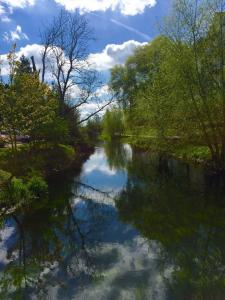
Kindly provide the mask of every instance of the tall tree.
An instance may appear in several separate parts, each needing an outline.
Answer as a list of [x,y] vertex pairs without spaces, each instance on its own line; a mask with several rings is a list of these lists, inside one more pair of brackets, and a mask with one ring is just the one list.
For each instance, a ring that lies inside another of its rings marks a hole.
[[174,2],[174,8],[172,17],[168,27],[167,33],[173,42],[174,50],[178,56],[174,68],[178,71],[183,83],[182,86],[187,97],[183,99],[192,109],[193,120],[200,131],[204,141],[209,147],[214,160],[224,160],[225,142],[225,129],[224,125],[225,111],[225,102],[224,95],[225,91],[224,76],[224,41],[225,37],[224,30],[224,0],[213,0],[209,1],[205,0],[200,1],[196,0],[179,0]]
[[48,66],[59,96],[61,111],[63,115],[65,112],[65,104],[70,104],[71,109],[78,109],[81,105],[87,103],[92,98],[95,91],[99,85],[96,72],[91,67],[87,59],[89,44],[92,39],[92,32],[86,19],[77,13],[73,14],[63,11],[62,11],[45,30],[42,35],[43,39],[44,51],[42,57],[42,80],[44,80],[46,71]]
[[23,55],[20,58],[19,63],[17,69],[17,73],[21,73],[19,74],[26,73],[32,73],[32,68],[31,68],[29,59],[27,58]]
[[[41,34],[43,47],[42,60],[42,82],[44,82],[48,71],[53,79],[54,86],[57,91],[60,103],[60,111],[61,115],[65,115],[82,107],[83,105],[97,100],[98,96],[96,92],[102,84],[97,71],[93,67],[88,59],[89,52],[88,51],[90,43],[93,39],[92,31],[86,18],[77,12],[72,14],[62,10],[58,16],[54,18],[53,22],[46,27]],[[95,113],[78,122],[80,123],[85,121],[104,109],[106,105],[104,103]],[[114,99],[108,101],[109,105]]]

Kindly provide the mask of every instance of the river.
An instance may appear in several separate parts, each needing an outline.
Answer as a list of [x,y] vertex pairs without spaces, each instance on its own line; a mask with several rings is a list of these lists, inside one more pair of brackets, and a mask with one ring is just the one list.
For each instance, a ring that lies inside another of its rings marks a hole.
[[24,211],[1,220],[0,241],[0,299],[27,299],[124,300],[225,300],[225,184],[223,178],[205,171],[200,167],[192,166],[173,159],[167,159],[132,148],[128,145],[112,143],[100,147],[96,147],[95,151],[83,165],[80,174],[68,173],[50,180],[49,199],[39,203],[35,203]]

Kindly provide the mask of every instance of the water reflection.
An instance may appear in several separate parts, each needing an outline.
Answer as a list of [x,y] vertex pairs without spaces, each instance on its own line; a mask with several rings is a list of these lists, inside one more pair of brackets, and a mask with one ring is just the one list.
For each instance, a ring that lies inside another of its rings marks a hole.
[[126,187],[117,198],[117,206],[120,217],[123,221],[130,224],[139,230],[141,234],[149,240],[156,240],[162,244],[160,256],[160,266],[162,270],[171,266],[172,270],[171,275],[167,282],[168,288],[167,297],[173,299],[215,299],[225,299],[225,216],[224,187],[220,185],[210,176],[206,176],[200,169],[192,168],[172,160],[168,160],[158,157],[154,157],[146,162],[146,157],[134,151],[132,163],[128,167],[128,179]]
[[1,233],[0,250],[0,299],[91,299],[167,300],[206,299],[225,300],[225,220],[224,183],[222,179],[207,175],[201,169],[191,167],[174,160],[170,160],[154,155],[150,156],[127,145],[107,144],[105,148],[99,147],[84,165],[80,174],[65,174],[61,177],[54,178],[50,184],[49,199],[17,213],[5,219]]

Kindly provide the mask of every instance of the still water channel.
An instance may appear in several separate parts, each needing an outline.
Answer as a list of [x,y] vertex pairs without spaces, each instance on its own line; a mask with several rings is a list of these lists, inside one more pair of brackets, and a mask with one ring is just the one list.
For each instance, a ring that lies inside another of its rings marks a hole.
[[107,144],[103,147],[96,147],[95,151],[83,165],[80,174],[65,174],[51,181],[49,199],[35,205],[25,211],[2,220],[0,235],[0,299],[27,299],[126,300],[225,300],[225,188],[224,179],[204,171],[200,168],[188,165],[172,159],[167,159],[154,155],[150,155],[126,145]]

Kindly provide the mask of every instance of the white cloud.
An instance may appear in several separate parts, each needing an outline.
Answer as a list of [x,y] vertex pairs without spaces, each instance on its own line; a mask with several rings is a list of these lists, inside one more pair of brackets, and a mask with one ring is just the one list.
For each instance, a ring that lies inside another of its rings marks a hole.
[[17,8],[23,9],[29,6],[34,6],[37,0],[0,0],[0,21],[3,22],[9,22],[12,20],[7,16],[10,14],[12,14],[14,9]]
[[104,85],[101,87],[97,89],[96,93],[99,97],[103,97],[108,96],[108,95],[110,91],[109,92],[109,87],[106,83],[106,85]]
[[139,48],[138,47],[146,45],[146,43],[142,43],[132,40],[131,40],[119,45],[117,44],[110,44],[105,47],[101,53],[90,54],[89,56],[89,60],[92,65],[99,71],[109,70],[109,69],[113,67],[117,64],[124,64],[127,58],[134,53],[135,49]]
[[[134,40],[130,40],[120,45],[110,44],[105,47],[102,52],[89,55],[89,60],[92,64],[92,67],[99,71],[107,71],[111,68],[117,64],[124,64],[128,56],[132,54],[136,48],[147,44],[145,43],[140,43]],[[92,113],[97,110],[109,101],[109,89],[107,84],[96,90],[95,95],[92,102],[90,99],[90,102],[82,105],[80,111],[82,119],[86,117]],[[28,58],[34,56],[37,69],[42,69],[41,54],[43,50],[43,46],[39,44],[29,44],[24,47],[21,47],[19,51],[16,54],[18,60],[22,55]],[[6,77],[9,73],[9,69],[7,59],[7,54],[1,56],[1,74]],[[74,86],[71,90],[71,99],[75,98],[79,98],[82,92],[78,86]],[[51,81],[52,79],[50,72],[46,72],[46,79]],[[102,115],[105,110],[103,110],[98,114]]]
[[[18,59],[23,55],[28,58],[29,58],[32,56],[36,57],[35,58],[35,62],[38,70],[39,69],[41,68],[41,52],[43,49],[43,47],[41,45],[37,44],[29,44],[24,47],[19,48],[21,49],[16,53],[17,60]],[[3,76],[7,76],[9,73],[9,69],[7,59],[7,54],[3,54],[5,55],[1,55],[0,60],[1,58],[1,73]]]
[[29,39],[27,35],[28,34],[25,34],[22,30],[21,26],[19,25],[17,25],[15,30],[13,32],[13,30],[9,32],[5,32],[3,35],[3,39],[8,42],[13,42],[19,40],[27,40]]
[[156,0],[90,0],[55,0],[55,2],[65,7],[66,10],[73,11],[79,9],[81,13],[88,12],[101,11],[105,11],[110,9],[114,11],[118,10],[124,15],[131,15],[131,16],[143,13],[146,7],[152,7],[156,4]]
[[24,8],[28,6],[31,6],[35,4],[36,0],[0,0],[0,4],[5,4],[11,7],[16,8]]
[[6,23],[11,22],[11,20],[7,15],[3,15],[0,19],[2,22]]
[[4,7],[0,4],[0,15],[2,15],[6,12],[5,11]]
[[0,21],[2,22],[6,22],[4,23],[9,22],[12,20],[8,17],[9,12],[10,14],[10,9],[1,4],[1,0],[0,1]]
[[108,164],[105,155],[104,150],[101,148],[97,150],[83,166],[82,175],[85,176],[89,175],[90,173],[98,171],[102,173],[107,176],[113,176],[117,173],[115,169],[111,169]]

